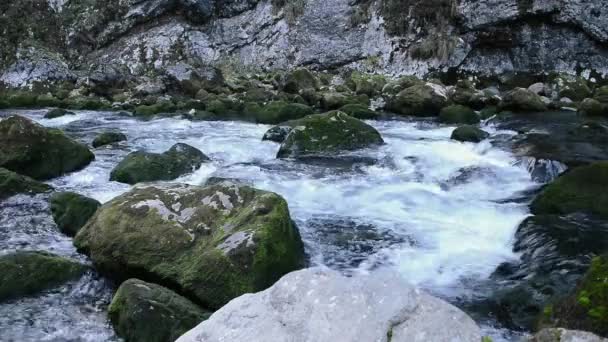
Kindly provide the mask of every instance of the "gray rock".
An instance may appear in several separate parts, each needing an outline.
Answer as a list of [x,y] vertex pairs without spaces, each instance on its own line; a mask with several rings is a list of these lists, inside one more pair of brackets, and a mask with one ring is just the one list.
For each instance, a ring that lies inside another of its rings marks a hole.
[[471,318],[453,306],[416,289],[408,284],[398,275],[384,271],[347,278],[334,271],[322,268],[312,268],[287,274],[270,288],[262,292],[244,295],[233,300],[216,312],[207,320],[179,338],[176,342],[255,341],[339,341],[343,342],[356,341],[403,341],[412,342],[421,341],[448,342],[463,341],[479,342],[481,338],[480,331]]
[[526,339],[522,342],[608,342],[608,339],[600,337],[594,334],[588,332],[575,330],[569,330],[561,328],[552,328],[548,329],[544,329],[537,333],[533,336]]

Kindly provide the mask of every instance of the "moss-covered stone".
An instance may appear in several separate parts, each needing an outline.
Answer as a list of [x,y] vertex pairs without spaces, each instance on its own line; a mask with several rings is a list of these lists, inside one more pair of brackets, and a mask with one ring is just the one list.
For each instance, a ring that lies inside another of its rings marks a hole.
[[92,143],[92,147],[96,148],[107,145],[116,143],[122,141],[126,141],[127,139],[126,135],[122,133],[118,132],[104,132],[95,137],[95,138]]
[[367,106],[359,104],[348,104],[342,107],[338,110],[358,119],[364,120],[371,119],[375,119],[378,117],[378,113],[372,110]]
[[490,136],[489,134],[475,126],[469,125],[465,125],[457,128],[452,132],[451,139],[463,142],[472,142],[476,143],[480,142]]
[[208,318],[211,313],[205,311],[187,299],[164,287],[136,279],[129,279],[121,284],[113,298],[108,310],[108,314],[116,332],[121,337],[130,342],[172,342],[202,321]]
[[133,114],[137,117],[148,117],[159,114],[166,113],[170,113],[174,112],[178,107],[170,101],[160,101],[154,104],[146,105],[141,105],[136,107]]
[[40,180],[56,177],[68,172],[74,171],[83,168],[93,160],[94,156],[86,146],[67,137],[59,130],[46,128],[26,118],[19,116],[12,116],[0,122],[0,166],[21,174]]
[[553,78],[552,82],[556,89],[560,98],[568,98],[574,101],[580,101],[591,96],[592,92],[588,85],[586,80],[582,77],[570,75],[558,75],[557,77]]
[[75,113],[71,112],[61,108],[54,108],[56,109],[49,110],[44,116],[45,119],[52,119],[60,117],[67,115],[75,115]]
[[53,194],[50,199],[50,207],[53,218],[60,230],[65,234],[69,236],[75,236],[79,229],[82,227],[101,205],[101,203],[96,200],[71,192],[62,192]]
[[370,102],[368,95],[363,94],[355,96],[346,95],[341,93],[333,92],[334,91],[321,94],[320,104],[323,109],[328,110],[335,110],[340,108],[349,104],[356,104],[368,106]]
[[139,151],[131,153],[124,158],[112,171],[110,175],[110,180],[130,184],[153,181],[166,180],[172,180],[197,169],[205,162],[210,159],[196,148],[182,143],[178,143],[173,146],[167,151],[163,153],[154,153]]
[[322,114],[317,114],[308,116],[293,123],[293,128],[282,144],[277,155],[278,158],[293,157],[301,157],[330,154],[342,151],[350,151],[365,148],[384,143],[380,133],[371,126],[340,111],[335,111]]
[[77,110],[92,110],[111,109],[111,103],[104,99],[92,96],[76,96],[62,101],[66,108]]
[[540,96],[527,89],[521,88],[515,88],[515,89],[506,93],[500,105],[502,110],[508,110],[516,112],[538,112],[547,111],[547,107]]
[[158,280],[177,288],[211,309],[217,309],[232,299],[245,293],[259,291],[271,285],[283,275],[302,266],[304,259],[303,245],[298,232],[290,217],[287,202],[278,195],[239,184],[224,183],[206,187],[175,185],[136,188],[103,205],[77,235],[74,242],[78,249],[89,254],[99,270],[112,277],[124,279],[136,275],[150,281]]
[[456,85],[452,94],[451,93],[451,98],[454,103],[467,106],[470,105],[473,97],[477,91],[475,87],[471,81],[467,80],[459,80]]
[[26,176],[20,175],[4,168],[0,168],[0,200],[22,193],[32,194],[45,192],[50,190],[53,188]]
[[567,214],[577,212],[585,212],[597,215],[604,218],[608,218],[608,194],[605,190],[608,186],[608,162],[598,162],[588,165],[575,168],[565,173],[543,189],[543,190],[531,204],[531,209],[534,214]]
[[301,68],[302,69],[297,69],[290,73],[286,75],[283,84],[283,89],[285,92],[297,94],[302,90],[307,89],[317,89],[319,82],[315,76],[309,71],[307,69]]
[[355,71],[350,76],[346,84],[351,90],[357,94],[364,94],[370,97],[376,96],[381,93],[383,88],[387,83],[386,78],[381,75],[372,75],[360,73]]
[[452,105],[445,107],[440,111],[439,120],[444,123],[455,124],[476,124],[480,122],[479,116],[470,108],[462,105]]
[[252,117],[255,122],[266,124],[275,124],[289,120],[298,119],[313,113],[313,109],[305,104],[295,103],[289,103],[281,101],[274,101],[262,106],[254,104],[252,105],[246,106],[246,114]]
[[584,115],[593,116],[608,116],[608,105],[602,103],[595,99],[590,98],[586,98],[579,104],[578,108],[578,112]]
[[397,94],[403,90],[416,85],[421,85],[425,83],[425,82],[418,78],[414,76],[403,76],[398,79],[387,82],[385,86],[382,89],[382,94],[388,96],[393,96]]
[[20,251],[0,256],[0,301],[11,299],[33,294],[56,286],[78,277],[84,273],[86,269],[84,265],[61,257],[50,253],[39,251]]
[[596,89],[594,93],[593,98],[603,104],[608,104],[608,85],[606,85]]
[[447,97],[444,87],[435,84],[429,83],[424,84],[420,83],[412,86],[398,93],[388,104],[388,108],[396,113],[404,115],[423,116],[437,116],[442,108],[447,104]]
[[57,107],[62,106],[62,101],[58,99],[51,94],[43,94],[38,96],[36,100],[37,106],[42,107]]
[[37,95],[30,92],[22,91],[19,91],[8,94],[6,98],[6,102],[8,103],[8,108],[31,108],[37,106]]

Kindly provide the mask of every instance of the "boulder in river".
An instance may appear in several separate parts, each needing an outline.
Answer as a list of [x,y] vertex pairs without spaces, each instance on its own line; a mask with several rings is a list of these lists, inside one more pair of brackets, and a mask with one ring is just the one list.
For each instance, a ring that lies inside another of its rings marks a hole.
[[135,279],[129,279],[121,284],[113,298],[108,310],[109,317],[118,335],[130,342],[173,342],[180,336],[207,318],[211,315],[189,300],[162,286]]
[[0,200],[21,193],[25,193],[32,194],[45,192],[51,190],[52,187],[44,183],[35,180],[29,177],[18,174],[4,168],[0,168]]
[[78,277],[84,273],[87,267],[77,262],[49,253],[41,251],[19,251],[13,253],[0,256],[0,301],[28,295],[56,286]]
[[134,189],[103,205],[79,232],[74,241],[77,248],[89,254],[99,270],[111,276],[123,279],[135,276],[152,281],[158,280],[176,287],[210,309],[217,309],[239,295],[264,289],[271,285],[284,274],[301,267],[304,262],[303,244],[297,228],[291,220],[287,204],[281,196],[237,183],[226,182],[206,187],[182,185],[159,185]]
[[486,132],[475,126],[471,125],[465,125],[457,128],[452,132],[451,139],[463,142],[472,142],[477,143],[489,137],[489,133]]
[[361,120],[375,119],[378,117],[378,113],[372,110],[367,106],[360,104],[355,103],[353,104],[349,104],[342,106],[339,110],[351,116]]
[[480,122],[479,116],[470,108],[466,106],[460,105],[452,105],[445,107],[440,111],[439,120],[444,123],[453,124],[476,124]]
[[61,108],[56,108],[48,111],[44,116],[45,119],[52,119],[60,117],[67,115],[75,115],[75,113],[71,112]]
[[83,144],[77,142],[66,136],[59,129],[46,128],[26,118],[15,115],[0,121],[0,166],[18,173],[29,176],[35,179],[42,180],[59,176],[65,173],[81,169],[90,163],[94,158],[93,153]]
[[608,105],[600,102],[598,100],[590,98],[586,98],[579,104],[578,108],[578,112],[584,115],[591,116],[608,116]]
[[294,127],[287,136],[281,145],[277,157],[279,158],[292,157],[303,157],[319,155],[325,155],[343,151],[351,151],[379,145],[383,144],[384,142],[379,132],[371,126],[340,111],[327,112],[329,113],[311,115],[290,124]]
[[167,151],[163,153],[153,153],[140,151],[134,152],[126,156],[112,171],[110,176],[110,180],[130,184],[153,181],[165,180],[172,180],[195,170],[201,166],[203,162],[209,161],[209,158],[199,150],[187,144],[179,143],[174,145]]
[[419,83],[403,90],[394,96],[394,97],[389,103],[389,109],[395,112],[403,115],[424,116],[437,116],[442,108],[446,105],[448,99],[446,89],[440,85],[432,83]]
[[100,134],[93,140],[92,145],[95,149],[96,148],[107,145],[116,143],[122,141],[126,141],[127,139],[126,135],[122,133],[118,132],[104,132]]
[[75,236],[78,231],[82,227],[101,205],[101,203],[96,200],[71,192],[62,192],[53,194],[50,199],[50,207],[53,218],[60,230],[65,234],[69,236]]
[[600,216],[598,217],[608,218],[608,193],[605,191],[608,186],[608,162],[598,162],[575,168],[567,172],[545,187],[535,200],[531,203],[531,209],[534,214],[567,214],[577,212],[584,212]]
[[500,105],[501,109],[517,112],[540,112],[545,111],[548,109],[546,104],[545,104],[540,96],[531,91],[527,89],[521,88],[515,88],[505,94]]
[[455,307],[412,287],[397,275],[389,274],[385,271],[347,278],[332,270],[320,268],[312,268],[287,274],[270,288],[262,292],[241,296],[214,313],[211,317],[178,339],[177,342],[266,341],[339,341],[344,342],[367,341],[416,342],[446,342],[450,341],[481,342],[480,330],[471,318]]

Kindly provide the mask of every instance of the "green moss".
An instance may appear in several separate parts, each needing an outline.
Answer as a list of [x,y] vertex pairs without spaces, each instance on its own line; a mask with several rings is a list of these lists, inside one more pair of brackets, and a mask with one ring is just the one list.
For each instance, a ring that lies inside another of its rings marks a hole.
[[71,192],[62,192],[56,193],[50,198],[50,208],[54,221],[63,233],[70,236],[75,236],[79,229],[82,227],[101,205],[101,203],[93,199]]
[[465,106],[459,105],[452,105],[445,107],[440,111],[439,120],[444,123],[455,124],[477,124],[480,120],[477,114],[470,108]]
[[166,113],[170,113],[174,112],[177,108],[173,102],[169,101],[158,101],[160,102],[149,105],[141,105],[135,108],[134,115],[140,117],[149,117],[157,114]]
[[348,104],[342,107],[338,110],[351,116],[361,120],[374,119],[378,118],[379,114],[368,107],[364,105],[358,104]]
[[285,92],[292,93],[296,94],[302,90],[307,89],[318,89],[319,80],[314,76],[311,72],[304,68],[300,68],[293,71],[285,76],[283,83],[283,89]]
[[6,99],[8,103],[10,108],[31,108],[37,106],[37,97],[35,94],[27,92],[23,92],[19,91],[21,92],[16,92],[9,95]]
[[86,269],[84,265],[52,254],[40,251],[22,251],[0,256],[0,301],[33,294],[40,291],[57,286],[65,282],[78,277],[83,274]]
[[37,181],[26,176],[23,176],[8,170],[4,168],[0,168],[0,200],[21,193],[25,193],[32,194],[45,192],[51,190],[51,187],[43,183]]
[[593,116],[608,116],[608,105],[602,103],[595,99],[586,98],[579,104],[578,108],[578,112],[584,115]]
[[516,112],[538,112],[547,111],[547,107],[542,100],[540,96],[526,89],[522,88],[517,88],[507,93],[506,93],[500,105],[501,110],[508,110]]
[[249,116],[255,121],[259,123],[270,124],[275,124],[290,120],[302,118],[313,113],[313,109],[306,105],[297,103],[288,103],[281,101],[274,101],[262,106],[255,104],[249,104],[245,111],[247,116]]
[[608,104],[608,85],[606,85],[596,89],[594,93],[593,98],[601,103],[606,104]]
[[42,107],[59,107],[62,105],[62,101],[50,94],[42,94],[44,95],[39,95],[36,100],[37,106]]
[[531,204],[531,209],[534,214],[567,214],[580,211],[598,215],[604,218],[608,218],[608,193],[604,190],[608,185],[608,162],[597,162],[592,164],[575,168],[558,177],[555,181],[544,188],[543,190]]

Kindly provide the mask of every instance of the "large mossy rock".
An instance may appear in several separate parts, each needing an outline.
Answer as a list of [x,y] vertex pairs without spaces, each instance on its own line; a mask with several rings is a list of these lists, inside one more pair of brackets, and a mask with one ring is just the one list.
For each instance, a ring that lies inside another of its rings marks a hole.
[[602,103],[595,99],[590,98],[586,98],[579,104],[578,108],[578,112],[584,115],[593,116],[608,116],[608,104]]
[[315,76],[311,72],[306,69],[300,68],[302,69],[297,69],[290,73],[286,75],[283,81],[283,89],[285,92],[297,94],[301,91],[308,89],[317,89],[319,85],[319,82]]
[[604,337],[608,337],[608,255],[594,258],[588,271],[578,285],[574,293],[564,299],[559,301],[553,305],[547,307],[541,324],[544,325],[562,327],[564,328],[588,331]]
[[389,103],[389,109],[399,114],[417,116],[437,116],[442,108],[446,105],[448,99],[444,88],[439,85],[431,83],[427,83],[423,84],[417,84],[403,90],[394,96],[394,97]]
[[267,124],[277,124],[285,121],[292,120],[304,117],[313,113],[313,109],[306,105],[298,103],[289,103],[281,101],[274,101],[262,106],[254,103],[252,103],[247,105],[245,109],[246,115],[251,117],[252,120],[258,123]]
[[452,140],[456,140],[462,142],[472,142],[477,143],[489,137],[489,133],[486,132],[475,126],[469,125],[465,125],[457,128],[452,132],[451,137]]
[[26,176],[20,175],[4,168],[0,168],[0,200],[22,193],[33,194],[45,192],[51,190],[52,187]]
[[86,146],[67,137],[59,130],[46,128],[26,118],[19,116],[12,116],[0,122],[0,166],[18,173],[40,180],[48,179],[59,176],[65,173],[81,169],[87,165],[94,159],[94,155]]
[[540,96],[531,91],[527,89],[521,88],[516,88],[510,91],[505,94],[503,99],[500,105],[501,109],[506,110],[517,112],[539,112],[546,111],[547,107]]
[[582,77],[570,75],[559,75],[553,79],[552,83],[560,98],[568,98],[574,101],[581,101],[585,98],[591,96],[592,92],[588,85],[586,80]]
[[377,145],[383,144],[384,142],[379,132],[371,126],[340,111],[335,111],[322,114],[311,115],[292,124],[293,128],[282,143],[277,156],[278,158],[293,157],[301,157],[325,155],[343,151],[351,151],[365,148]]
[[298,231],[290,217],[287,204],[283,198],[276,194],[259,190],[240,184],[226,182],[206,187],[179,185],[156,186],[134,189],[103,205],[77,235],[74,242],[78,249],[89,254],[99,270],[112,277],[123,279],[135,276],[143,279],[170,284],[211,309],[217,309],[239,295],[264,289],[272,284],[284,274],[302,267],[304,260],[303,245]]
[[54,221],[63,233],[69,236],[74,236],[82,226],[84,226],[89,219],[102,204],[96,200],[71,192],[60,192],[52,195],[50,199],[50,208]]
[[608,192],[606,192],[608,185],[608,161],[593,163],[589,165],[575,168],[565,173],[543,189],[531,205],[531,209],[534,214],[567,214],[577,212],[583,212],[597,215],[604,218],[608,218]]
[[462,105],[451,105],[441,109],[439,119],[441,122],[451,124],[476,124],[480,122],[479,116],[470,108]]
[[136,279],[129,279],[121,284],[113,298],[108,310],[109,317],[118,335],[130,342],[172,342],[202,321],[208,318],[210,314],[200,308],[189,300],[164,287]]
[[167,151],[163,153],[153,153],[140,151],[134,152],[126,156],[112,171],[110,176],[110,180],[130,184],[135,184],[140,182],[144,182],[165,180],[172,180],[191,172],[198,168],[209,159],[203,152],[187,144],[179,143],[173,146]]
[[126,135],[122,133],[118,132],[104,132],[95,137],[96,138],[92,141],[92,145],[95,149],[96,148],[107,145],[116,143],[122,141],[126,141],[127,139]]
[[378,118],[378,113],[375,111],[368,108],[370,107],[360,104],[348,104],[341,107],[339,110],[355,118],[363,120],[374,119]]
[[76,262],[50,253],[39,251],[20,251],[0,256],[0,301],[33,294],[40,291],[51,288],[78,277],[86,271],[86,266]]

